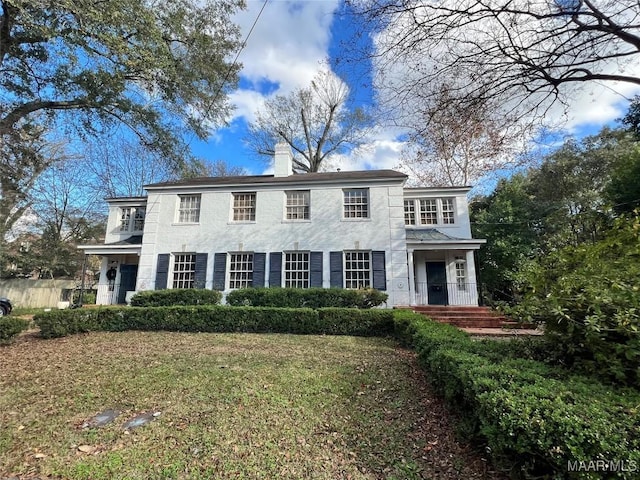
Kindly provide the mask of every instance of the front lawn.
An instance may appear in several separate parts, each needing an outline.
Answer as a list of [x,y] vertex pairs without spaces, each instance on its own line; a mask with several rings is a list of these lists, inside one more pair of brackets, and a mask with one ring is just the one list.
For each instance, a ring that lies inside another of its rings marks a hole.
[[[431,394],[412,353],[398,348],[394,341],[375,338],[238,334],[197,334],[130,331],[121,333],[94,333],[49,340],[31,338],[0,349],[0,477],[16,475],[20,477],[46,476],[74,479],[222,478],[281,479],[330,479],[495,478],[481,458],[454,441],[449,418],[440,401]],[[121,411],[116,420],[103,428],[82,428],[91,417],[108,409]],[[160,413],[150,424],[128,431],[123,428],[124,422],[143,412]]]

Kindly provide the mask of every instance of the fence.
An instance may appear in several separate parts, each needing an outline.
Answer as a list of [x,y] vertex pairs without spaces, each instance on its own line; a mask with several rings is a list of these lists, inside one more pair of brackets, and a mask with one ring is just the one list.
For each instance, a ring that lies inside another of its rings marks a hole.
[[9,298],[14,308],[57,307],[58,302],[65,299],[65,295],[76,287],[76,282],[72,280],[43,280],[21,279],[2,279],[0,282],[0,297],[5,297]]
[[478,285],[475,283],[438,283],[428,284],[425,282],[416,282],[416,305],[429,305],[429,291],[431,288],[432,296],[432,303],[437,303],[433,300],[440,295],[445,305],[478,305]]

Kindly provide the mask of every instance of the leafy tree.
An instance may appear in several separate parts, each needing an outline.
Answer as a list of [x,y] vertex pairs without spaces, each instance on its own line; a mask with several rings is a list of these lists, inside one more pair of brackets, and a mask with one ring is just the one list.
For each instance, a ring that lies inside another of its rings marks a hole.
[[605,189],[605,194],[614,211],[619,215],[628,214],[640,207],[640,145],[622,157],[614,167],[611,173],[611,178]]
[[291,147],[294,156],[293,161],[295,170],[305,172],[318,172],[330,156],[341,153],[361,144],[366,136],[370,120],[362,108],[348,109],[349,90],[346,84],[330,72],[322,71],[316,75],[309,88],[300,88],[287,95],[277,95],[267,100],[263,108],[256,113],[256,120],[250,124],[247,142],[251,151],[258,155],[273,159],[275,145],[280,142],[285,142]]
[[0,243],[25,206],[24,188],[57,158],[46,133],[59,129],[69,136],[103,133],[116,124],[132,130],[150,150],[162,152],[162,158],[173,164],[183,163],[189,155],[180,138],[185,131],[191,131],[201,138],[206,136],[210,126],[224,121],[230,109],[226,94],[237,81],[238,65],[229,63],[230,54],[238,47],[238,29],[230,20],[232,14],[243,5],[241,0],[175,0],[171,2],[149,2],[145,0],[78,1],[72,0],[0,0],[0,146],[3,156],[10,159],[10,172],[3,174]]

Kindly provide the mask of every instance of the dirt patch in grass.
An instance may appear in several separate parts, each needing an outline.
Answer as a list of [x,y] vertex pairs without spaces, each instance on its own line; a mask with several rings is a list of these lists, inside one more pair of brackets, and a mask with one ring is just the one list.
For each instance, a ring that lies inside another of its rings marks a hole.
[[[412,353],[399,347],[392,340],[346,337],[232,334],[126,333],[95,333],[44,341],[28,336],[0,350],[0,477],[87,479],[208,478],[287,479],[502,479],[472,447],[456,443],[450,418],[440,401],[430,391]],[[109,408],[121,412],[115,421],[101,428],[82,428],[90,418]],[[141,413],[156,413],[155,421],[127,432],[122,424]]]

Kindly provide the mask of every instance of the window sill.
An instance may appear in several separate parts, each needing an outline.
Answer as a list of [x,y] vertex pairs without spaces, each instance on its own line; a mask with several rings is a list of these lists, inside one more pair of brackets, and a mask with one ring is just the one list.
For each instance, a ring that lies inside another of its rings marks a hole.
[[249,225],[258,223],[254,220],[255,221],[231,221],[227,222],[227,225]]
[[342,218],[341,221],[344,222],[371,222],[371,218],[369,217],[367,218]]
[[200,222],[174,222],[170,225],[175,226],[195,226],[200,225]]
[[298,224],[311,223],[311,220],[309,219],[302,219],[298,220],[294,219],[283,219],[281,222],[281,223],[286,224],[293,224],[291,223]]

